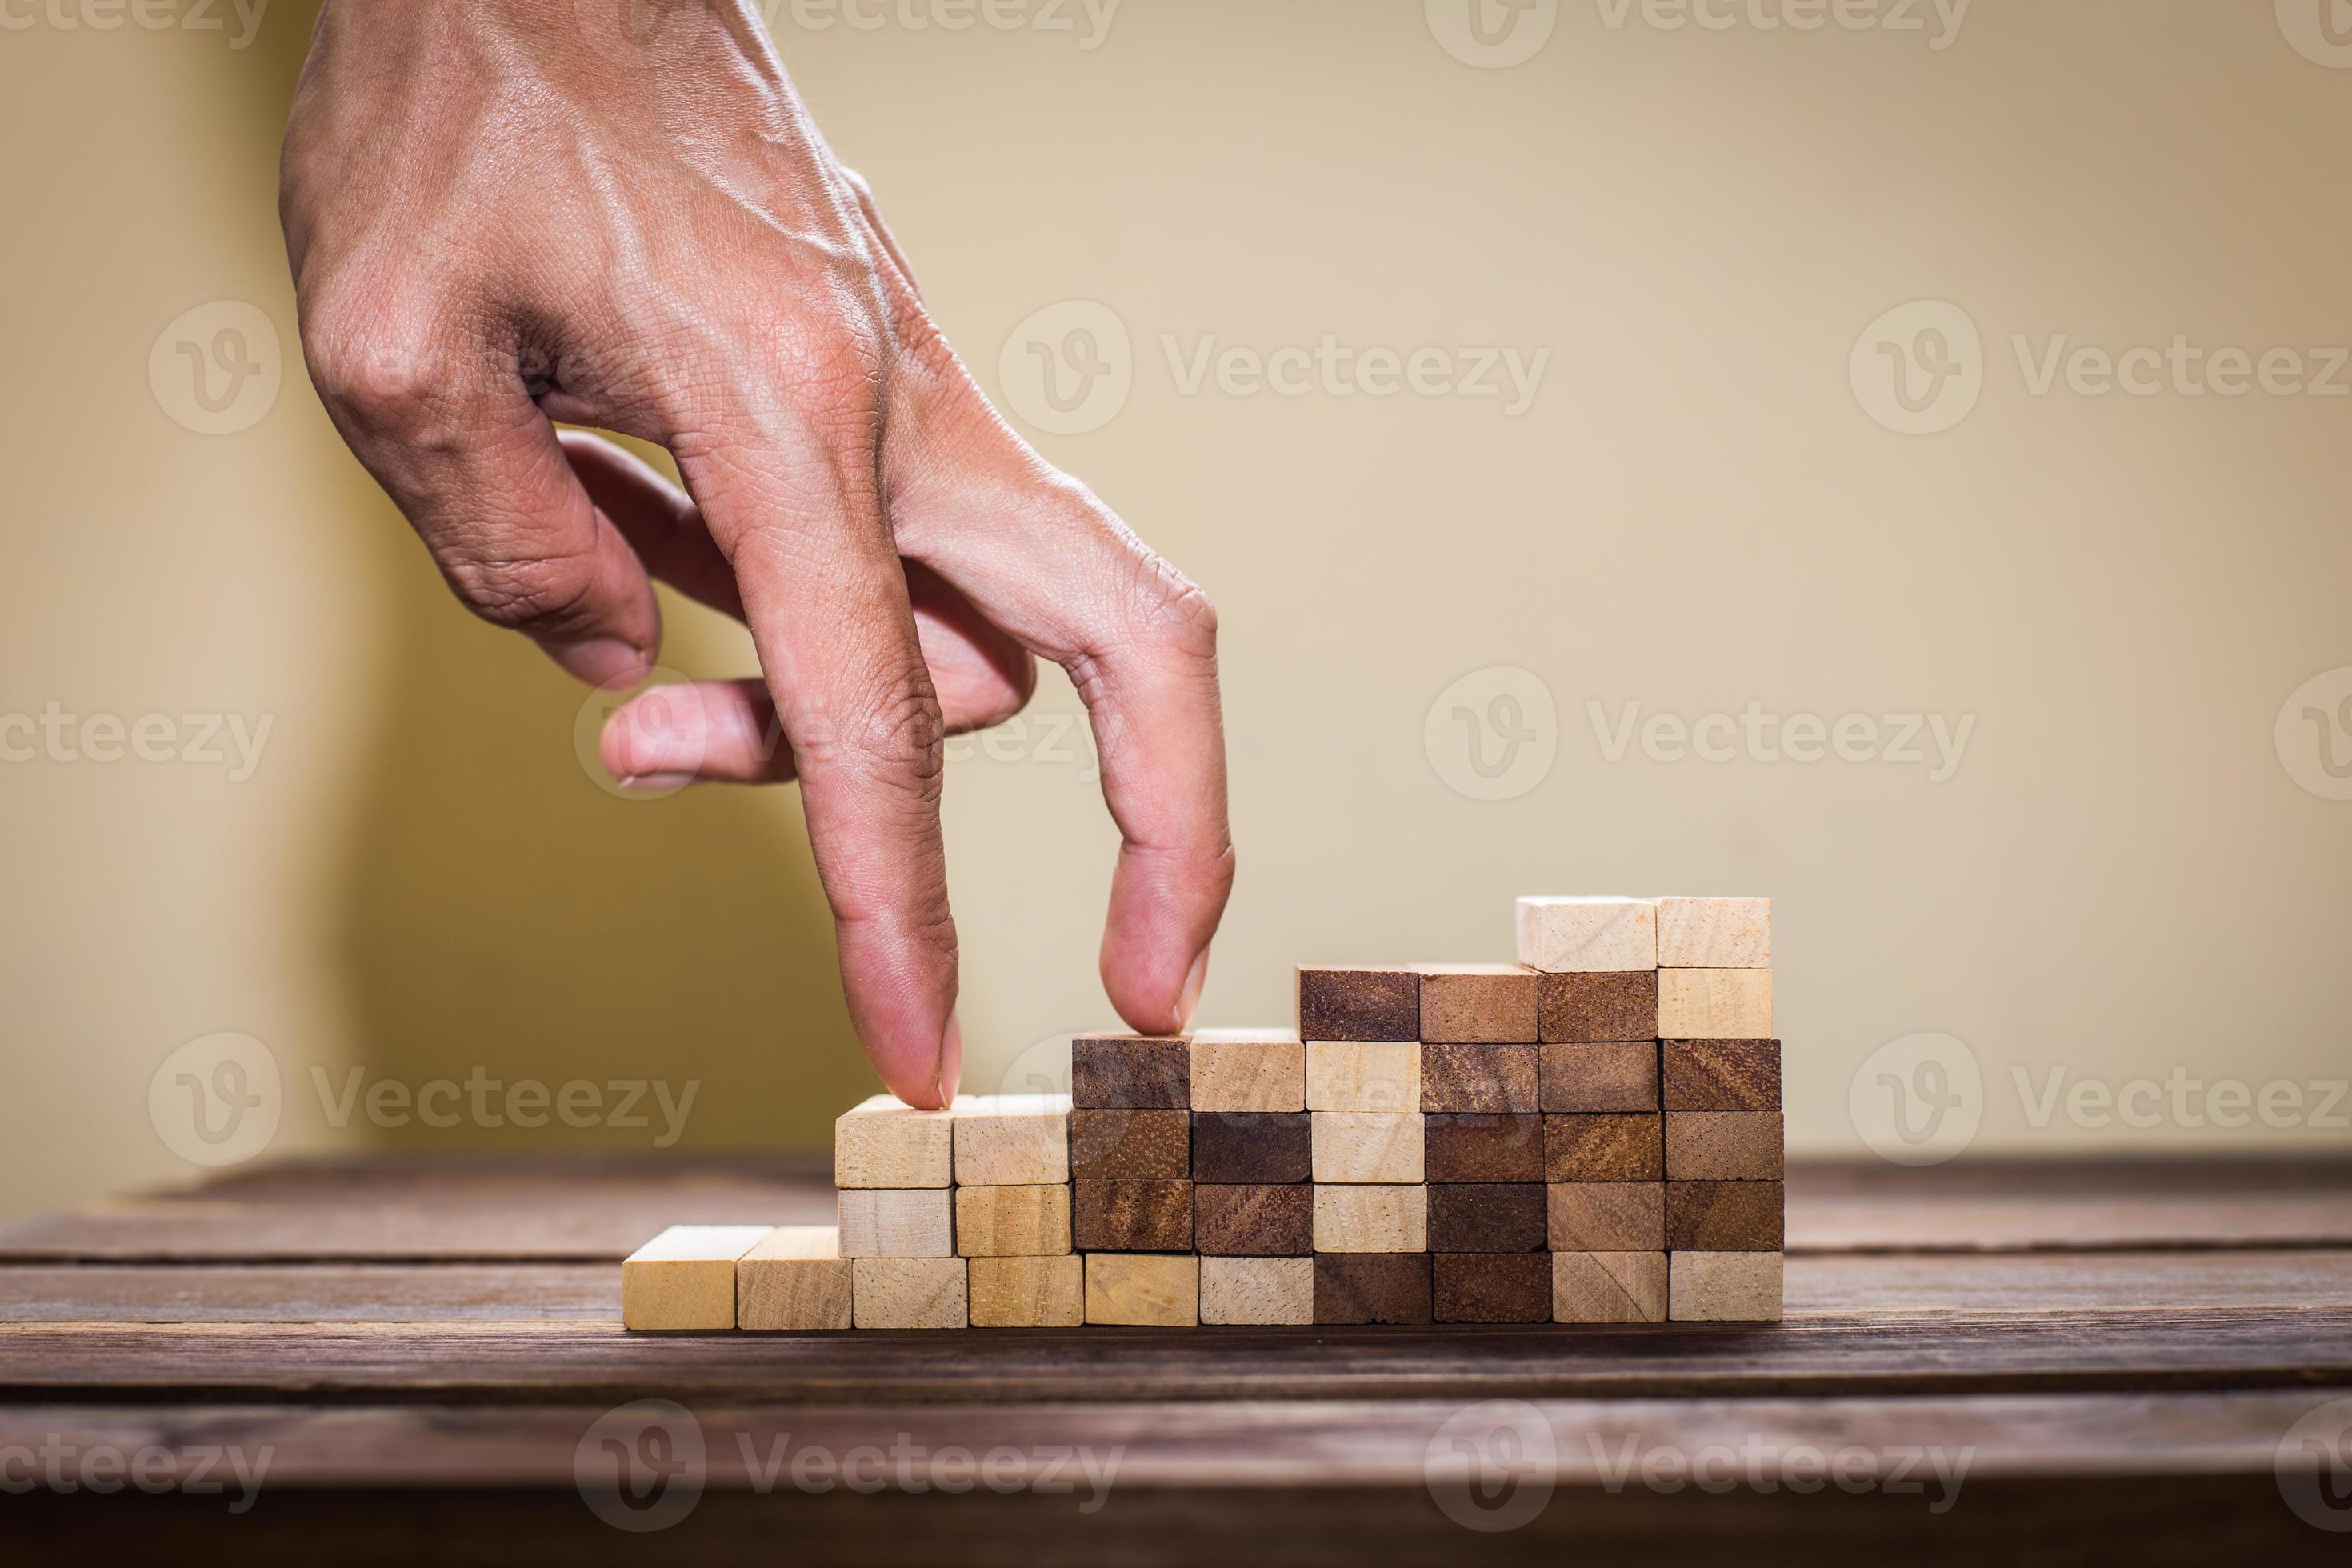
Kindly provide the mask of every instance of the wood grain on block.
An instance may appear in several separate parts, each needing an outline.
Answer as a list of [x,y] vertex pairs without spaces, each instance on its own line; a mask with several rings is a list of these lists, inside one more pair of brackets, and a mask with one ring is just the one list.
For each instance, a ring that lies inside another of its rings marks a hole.
[[1552,1112],[1638,1112],[1657,1110],[1661,1102],[1658,1049],[1654,1040],[1617,1043],[1549,1044],[1539,1047],[1539,1109]]
[[855,1260],[853,1276],[854,1323],[857,1329],[961,1329],[968,1326],[968,1262],[961,1258],[863,1258]]
[[1427,1111],[1531,1112],[1539,1109],[1539,1047],[1530,1044],[1487,1045],[1435,1043],[1420,1047],[1421,1110]]
[[1297,973],[1298,1032],[1304,1041],[1418,1041],[1420,1023],[1420,975],[1407,967],[1299,967]]
[[1668,1300],[1668,1265],[1666,1254],[1656,1252],[1555,1252],[1549,1255],[1552,1268],[1552,1320],[1562,1323],[1620,1323],[1666,1321]]
[[1421,1102],[1420,1071],[1422,1047],[1416,1042],[1337,1042],[1311,1041],[1307,1044],[1307,1103],[1310,1111],[1392,1112],[1419,1110]]
[[733,1329],[736,1321],[736,1268],[739,1258],[761,1243],[774,1227],[764,1226],[670,1226],[625,1258],[622,1269],[622,1312],[625,1327],[632,1330],[666,1331]]
[[1670,1317],[1676,1321],[1737,1321],[1778,1322],[1783,1319],[1783,1256],[1778,1252],[1738,1251],[1678,1251],[1671,1255]]
[[1545,1119],[1538,1115],[1471,1114],[1433,1114],[1425,1117],[1425,1179],[1432,1183],[1539,1183],[1545,1178]]
[[1424,1118],[1419,1111],[1391,1113],[1320,1112],[1311,1112],[1311,1176],[1316,1183],[1417,1184],[1425,1181]]
[[1189,1251],[1192,1248],[1193,1186],[1190,1181],[1126,1181],[1089,1179],[1074,1183],[1074,1242],[1080,1252],[1108,1251],[1130,1252]]
[[1651,970],[1657,967],[1656,908],[1654,900],[1612,897],[1570,897],[1528,896],[1517,900],[1517,956],[1520,963],[1549,972],[1617,972]]
[[1282,1113],[1305,1111],[1305,1049],[1297,1032],[1286,1029],[1221,1028],[1194,1030],[1190,1042],[1190,1108],[1196,1112]]
[[1313,1244],[1317,1252],[1427,1252],[1428,1187],[1420,1185],[1319,1184],[1313,1187]]
[[1072,1104],[1076,1109],[1189,1109],[1190,1047],[1181,1037],[1120,1036],[1080,1036],[1073,1039],[1071,1050]]
[[1741,1180],[1779,1181],[1785,1175],[1783,1117],[1779,1111],[1668,1111],[1664,1118],[1665,1173],[1670,1181]]
[[1656,1182],[1664,1178],[1662,1115],[1559,1113],[1544,1116],[1544,1179],[1548,1182]]
[[1199,1305],[1201,1323],[1225,1325],[1306,1325],[1314,1323],[1314,1264],[1310,1256],[1284,1257],[1204,1257],[1200,1260]]
[[1660,973],[1657,1037],[1670,1039],[1767,1039],[1774,1037],[1772,971],[1766,969],[1664,970]]
[[1663,1183],[1648,1182],[1552,1183],[1547,1186],[1547,1244],[1554,1252],[1664,1252],[1665,1245],[1664,1189]]
[[1448,1323],[1525,1323],[1551,1321],[1554,1303],[1553,1268],[1549,1257],[1538,1251],[1498,1254],[1441,1254],[1432,1258],[1434,1321]]
[[1657,900],[1657,962],[1660,968],[1769,968],[1770,964],[1770,921],[1769,898],[1668,898]]
[[1201,1258],[1191,1256],[1163,1256],[1093,1253],[1085,1257],[1085,1321],[1090,1325],[1156,1326],[1193,1326],[1199,1322]]
[[835,1187],[901,1189],[947,1187],[952,1180],[952,1123],[950,1111],[915,1110],[887,1094],[874,1096],[835,1119]]
[[1073,1251],[1070,1185],[1063,1184],[1052,1185],[967,1187],[955,1189],[955,1251],[963,1257],[1051,1257]]
[[1034,1185],[1061,1184],[1069,1180],[1069,1146],[1070,1097],[1057,1094],[1016,1094],[987,1096],[957,1096],[952,1108],[955,1181],[958,1185]]
[[969,1261],[969,1313],[971,1326],[982,1328],[1078,1327],[1084,1321],[1083,1261],[1076,1255],[1067,1255],[977,1257]]
[[1431,1258],[1427,1253],[1318,1253],[1314,1258],[1314,1321],[1318,1324],[1427,1324],[1433,1321]]
[[1660,1046],[1664,1072],[1663,1104],[1667,1110],[1781,1110],[1781,1045],[1778,1039],[1734,1040],[1683,1040],[1667,1038]]
[[1168,1180],[1191,1176],[1191,1114],[1185,1110],[1164,1110],[1086,1109],[1073,1109],[1069,1122],[1069,1174],[1074,1178]]
[[1193,1250],[1204,1256],[1273,1257],[1303,1257],[1314,1250],[1314,1189],[1307,1184],[1195,1184],[1193,1191]]
[[1780,1251],[1784,1249],[1784,1184],[1777,1181],[1710,1181],[1706,1182],[1670,1182],[1665,1185],[1667,1247],[1671,1251]]
[[853,1261],[840,1254],[837,1227],[818,1226],[778,1226],[736,1262],[736,1328],[748,1331],[799,1331],[845,1330],[853,1325]]
[[1311,1173],[1311,1125],[1307,1112],[1287,1113],[1196,1113],[1192,1119],[1192,1174],[1194,1182],[1231,1184],[1269,1184],[1307,1182]]
[[1444,965],[1415,965],[1420,977],[1420,1016],[1418,1038],[1426,1043],[1518,1044],[1537,1041],[1537,972],[1519,964],[1480,963]]
[[953,1189],[944,1188],[899,1189],[843,1189],[837,1193],[839,1247],[844,1257],[948,1257],[955,1255]]
[[1646,969],[1639,972],[1547,973],[1538,978],[1538,1037],[1543,1043],[1599,1043],[1654,1040],[1658,1036],[1658,973]]
[[1429,1186],[1427,1237],[1430,1250],[1438,1253],[1507,1253],[1541,1251],[1547,1246],[1547,1190],[1540,1184],[1444,1184]]

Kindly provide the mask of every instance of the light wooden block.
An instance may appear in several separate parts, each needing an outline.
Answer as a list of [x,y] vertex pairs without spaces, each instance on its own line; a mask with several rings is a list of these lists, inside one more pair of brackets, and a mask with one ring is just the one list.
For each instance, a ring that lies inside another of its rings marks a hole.
[[1308,1325],[1314,1322],[1314,1259],[1310,1257],[1261,1258],[1207,1257],[1201,1259],[1199,1285],[1200,1321],[1204,1324],[1247,1325]]
[[1784,1177],[1784,1132],[1782,1113],[1776,1111],[1667,1111],[1664,1116],[1664,1171],[1669,1181],[1778,1181]]
[[1044,1258],[1072,1252],[1071,1189],[1067,1184],[1054,1185],[961,1187],[955,1190],[955,1251],[965,1258]]
[[736,1321],[736,1267],[739,1259],[767,1237],[773,1227],[761,1226],[673,1226],[625,1258],[622,1271],[622,1312],[625,1328],[647,1331],[732,1330]]
[[1568,1323],[1658,1322],[1667,1321],[1669,1278],[1667,1256],[1663,1253],[1624,1252],[1559,1252],[1551,1255],[1553,1273],[1553,1321]]
[[860,1258],[854,1261],[853,1284],[854,1324],[858,1329],[961,1329],[968,1326],[968,1268],[963,1258]]
[[914,1189],[948,1187],[952,1181],[952,1139],[950,1112],[914,1110],[886,1093],[870,1098],[835,1120],[835,1185],[841,1188]]
[[955,1254],[951,1188],[929,1188],[906,1190],[844,1189],[837,1194],[839,1243],[842,1257],[872,1257],[947,1258]]
[[[969,1262],[969,1306],[971,1325],[979,1328],[1077,1327],[1083,1322],[1084,1282],[1082,1260],[1075,1255],[1046,1257],[975,1257]],[[1020,1189],[998,1188],[994,1192],[1016,1191]]]
[[1307,1109],[1305,1095],[1305,1048],[1295,1030],[1234,1028],[1196,1030],[1190,1038],[1190,1108],[1196,1112],[1265,1113],[1297,1112]]
[[1085,1322],[1089,1325],[1145,1326],[1195,1326],[1199,1321],[1201,1258],[1191,1255],[1092,1253],[1085,1257]]
[[793,1226],[777,1227],[736,1263],[736,1327],[749,1331],[847,1330],[853,1326],[853,1260],[841,1255],[836,1226]]
[[1417,1111],[1392,1113],[1332,1112],[1311,1112],[1311,1174],[1316,1183],[1414,1184],[1425,1180],[1424,1116]]
[[1318,1184],[1313,1189],[1313,1245],[1318,1252],[1422,1252],[1428,1249],[1429,1188],[1425,1185]]
[[1657,962],[1660,968],[1729,969],[1734,968],[1769,968],[1771,960],[1769,900],[1759,898],[1668,898],[1657,900]]
[[1774,1037],[1772,971],[1766,969],[1693,969],[1659,972],[1659,1037],[1678,1040],[1761,1040]]
[[1518,963],[1547,972],[1619,972],[1652,970],[1657,967],[1656,906],[1654,900],[1612,897],[1520,897],[1516,905]]
[[1070,1180],[1068,1147],[1071,1096],[1053,1094],[1017,1094],[989,1096],[957,1096],[952,1108],[955,1177],[957,1185],[1051,1185]]
[[1419,1110],[1421,1103],[1421,1047],[1418,1042],[1308,1042],[1306,1046],[1307,1110],[1315,1111],[1392,1112]]
[[1783,1256],[1777,1252],[1719,1252],[1683,1251],[1671,1254],[1671,1319],[1679,1321],[1778,1322],[1783,1319]]

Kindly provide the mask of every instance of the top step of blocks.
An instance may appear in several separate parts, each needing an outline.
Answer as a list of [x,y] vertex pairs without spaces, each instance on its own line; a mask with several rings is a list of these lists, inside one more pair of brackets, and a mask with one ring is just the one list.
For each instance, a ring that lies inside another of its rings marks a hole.
[[1659,898],[1527,896],[1517,901],[1517,955],[1521,963],[1547,973],[1597,973],[1669,969],[1763,969],[1770,967],[1769,900],[1755,898]]

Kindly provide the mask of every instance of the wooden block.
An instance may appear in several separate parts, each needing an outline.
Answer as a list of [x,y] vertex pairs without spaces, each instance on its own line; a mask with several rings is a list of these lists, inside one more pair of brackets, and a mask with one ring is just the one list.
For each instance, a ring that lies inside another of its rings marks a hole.
[[1547,1244],[1547,1189],[1539,1184],[1444,1184],[1429,1186],[1427,1237],[1430,1250],[1436,1253],[1505,1253],[1542,1251]]
[[1169,1110],[1075,1109],[1069,1122],[1069,1173],[1072,1178],[1180,1180],[1192,1176],[1190,1112]]
[[904,1190],[844,1189],[837,1193],[838,1236],[842,1256],[852,1258],[869,1256],[944,1258],[955,1255],[952,1188],[927,1188]]
[[1074,1183],[1074,1230],[1076,1246],[1080,1252],[1183,1252],[1192,1250],[1193,1184],[1188,1181],[1129,1181],[1088,1179]]
[[1190,1104],[1194,1112],[1282,1113],[1305,1111],[1305,1050],[1298,1036],[1289,1029],[1196,1029],[1190,1038]]
[[968,1326],[968,1263],[962,1258],[861,1258],[855,1260],[853,1276],[854,1323],[857,1329],[961,1329]]
[[1544,1116],[1544,1179],[1548,1182],[1655,1182],[1664,1179],[1663,1119],[1659,1114],[1634,1115],[1564,1113]]
[[1436,1321],[1453,1323],[1524,1323],[1551,1321],[1554,1303],[1553,1266],[1549,1256],[1538,1251],[1499,1254],[1442,1254],[1432,1258],[1433,1292],[1433,1315]]
[[1145,1256],[1096,1253],[1085,1257],[1085,1322],[1090,1325],[1193,1326],[1199,1322],[1201,1258],[1191,1256]]
[[1665,1200],[1667,1247],[1671,1251],[1732,1252],[1777,1252],[1784,1249],[1784,1184],[1777,1181],[1668,1182]]
[[1553,1183],[1547,1186],[1547,1246],[1554,1252],[1664,1252],[1664,1184],[1654,1182]]
[[1657,1037],[1672,1039],[1767,1039],[1775,1037],[1772,1005],[1772,971],[1766,969],[1664,970],[1660,973]]
[[1312,1188],[1307,1184],[1195,1184],[1193,1191],[1193,1250],[1202,1255],[1265,1258],[1306,1256],[1314,1249]]
[[1654,900],[1612,897],[1528,897],[1517,900],[1517,958],[1521,963],[1548,972],[1612,972],[1652,970],[1657,967],[1656,906]]
[[1437,1043],[1420,1047],[1421,1110],[1427,1111],[1531,1112],[1539,1109],[1539,1047],[1530,1044],[1486,1045]]
[[1537,1183],[1544,1180],[1545,1160],[1544,1118],[1537,1115],[1445,1114],[1426,1116],[1426,1180],[1432,1183]]
[[1313,1240],[1316,1252],[1373,1253],[1427,1252],[1428,1187],[1422,1185],[1319,1184],[1313,1187]]
[[1637,1112],[1656,1110],[1660,1105],[1659,1056],[1655,1041],[1618,1043],[1549,1044],[1539,1047],[1539,1106],[1542,1110],[1559,1112]]
[[1784,1176],[1783,1116],[1778,1111],[1671,1111],[1664,1118],[1665,1173],[1670,1181],[1743,1180],[1777,1182]]
[[797,1226],[778,1227],[736,1261],[736,1328],[748,1331],[796,1331],[846,1330],[853,1326],[853,1260],[841,1255],[835,1226]]
[[1120,1036],[1082,1036],[1073,1039],[1071,1064],[1072,1104],[1076,1109],[1190,1109],[1190,1047],[1181,1037]]
[[1304,1183],[1311,1178],[1311,1131],[1309,1115],[1299,1113],[1197,1113],[1192,1117],[1192,1176],[1198,1184],[1257,1184]]
[[1536,972],[1522,964],[1415,965],[1421,978],[1418,1038],[1426,1043],[1533,1044],[1537,1039],[1538,998]]
[[1659,967],[1713,969],[1770,967],[1770,921],[1769,898],[1667,898],[1657,900],[1657,960]]
[[[975,1257],[969,1263],[969,1309],[971,1326],[982,1328],[1077,1327],[1083,1322],[1084,1289],[1082,1260],[1075,1255],[1034,1257],[1026,1256]],[[984,1189],[1000,1192],[1020,1189]]]
[[1596,973],[1547,973],[1538,978],[1538,1037],[1543,1043],[1601,1043],[1654,1040],[1658,1037],[1658,972],[1643,971]]
[[1665,1040],[1661,1043],[1664,1075],[1664,1107],[1669,1110],[1779,1110],[1781,1107],[1781,1048],[1780,1040]]
[[1298,1032],[1304,1041],[1418,1041],[1420,1022],[1420,975],[1409,968],[1339,967],[1299,967],[1297,973]]
[[1429,1324],[1433,1320],[1431,1256],[1419,1253],[1318,1253],[1314,1258],[1314,1321],[1318,1324]]
[[1550,1255],[1552,1272],[1552,1320],[1563,1323],[1658,1322],[1666,1321],[1668,1295],[1668,1257],[1658,1252],[1555,1252]]
[[1677,1251],[1671,1256],[1671,1295],[1669,1315],[1676,1321],[1781,1321],[1783,1317],[1783,1255],[1778,1252],[1740,1252]]
[[732,1330],[736,1322],[736,1279],[738,1260],[769,1236],[773,1227],[760,1226],[672,1226],[625,1258],[622,1269],[622,1315],[625,1329],[649,1331]]
[[1420,1068],[1422,1047],[1416,1042],[1368,1043],[1309,1041],[1307,1045],[1307,1102],[1309,1111],[1395,1112],[1419,1110],[1421,1100]]
[[967,1258],[1024,1257],[1035,1258],[1067,1254],[1073,1250],[1070,1188],[1067,1184],[967,1187],[955,1189],[955,1251]]
[[1055,1094],[1018,1094],[992,1096],[957,1096],[952,1108],[955,1177],[957,1185],[1045,1185],[1068,1181],[1070,1097]]
[[835,1120],[835,1184],[837,1188],[947,1188],[952,1180],[952,1124],[950,1112],[915,1110],[887,1094],[874,1096]]
[[1200,1321],[1204,1324],[1307,1325],[1314,1322],[1314,1263],[1310,1257],[1203,1257],[1200,1262]]
[[1318,1112],[1311,1113],[1311,1176],[1316,1183],[1363,1183],[1408,1184],[1424,1182],[1424,1117],[1418,1111],[1387,1113]]

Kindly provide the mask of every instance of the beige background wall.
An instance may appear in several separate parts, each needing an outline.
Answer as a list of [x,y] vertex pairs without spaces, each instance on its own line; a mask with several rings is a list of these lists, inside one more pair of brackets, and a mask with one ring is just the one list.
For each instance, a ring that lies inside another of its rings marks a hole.
[[[1077,30],[816,26],[778,0],[777,39],[836,145],[873,180],[946,325],[989,386],[1031,315],[1067,300],[1107,305],[1129,335],[1132,395],[1102,428],[1036,438],[1212,591],[1223,611],[1242,881],[1215,958],[1204,1022],[1282,1018],[1297,961],[1507,955],[1517,890],[1766,891],[1774,897],[1792,1142],[1817,1151],[1863,1148],[1848,1089],[1874,1051],[1927,1032],[1861,1071],[1866,1124],[1881,1076],[1972,1104],[1976,1152],[2210,1143],[2342,1147],[2352,818],[2314,748],[2352,676],[2280,713],[2305,679],[2352,664],[2344,478],[2352,374],[2315,351],[2352,342],[2352,215],[2328,174],[2352,133],[2352,71],[2287,2],[1976,0],[1956,29],[1824,28],[1664,27],[1599,0],[1536,7],[1549,38],[1505,69],[1463,64],[1412,0],[1124,0],[1095,47]],[[0,972],[9,1092],[0,1096],[0,1212],[191,1173],[150,1118],[149,1080],[183,1043],[227,1030],[264,1041],[282,1079],[273,1150],[646,1150],[660,1129],[334,1124],[315,1083],[656,1079],[701,1084],[677,1147],[809,1144],[871,1080],[848,1036],[794,799],[787,792],[620,802],[576,758],[580,695],[525,646],[471,623],[332,435],[301,376],[273,207],[276,138],[315,7],[278,0],[254,33],[60,27],[105,9],[66,0],[61,12],[11,10],[0,53],[9,241],[0,251],[0,427],[6,444],[0,715],[162,715],[269,719],[259,765],[36,757],[0,764]],[[1093,964],[1114,839],[1053,683],[1025,729],[951,764],[949,820],[972,1082],[983,1087],[1034,1041],[1108,1021]],[[1204,336],[1263,354],[1329,337],[1351,351],[1491,348],[1549,356],[1524,412],[1471,395],[1254,395],[1182,379]],[[1926,715],[1974,725],[1948,778],[1916,762],[1619,755],[1591,715],[1741,713]],[[150,351],[184,310],[247,300],[283,334],[283,392],[251,429],[195,434],[149,384]],[[2335,395],[2086,392],[2020,365],[2027,346],[2289,348]],[[1872,417],[1874,317],[1921,299],[1958,307],[1982,342],[1951,357],[1982,384],[1968,417],[1938,435],[1898,435]],[[2295,1085],[2304,1110],[2229,1129],[2168,1094],[2141,1127],[2039,1105],[2058,1086],[2173,1077]],[[1507,691],[1528,731],[1508,800],[1477,801],[1447,688],[1476,711]],[[669,665],[700,674],[751,668],[739,634],[674,603]]]

